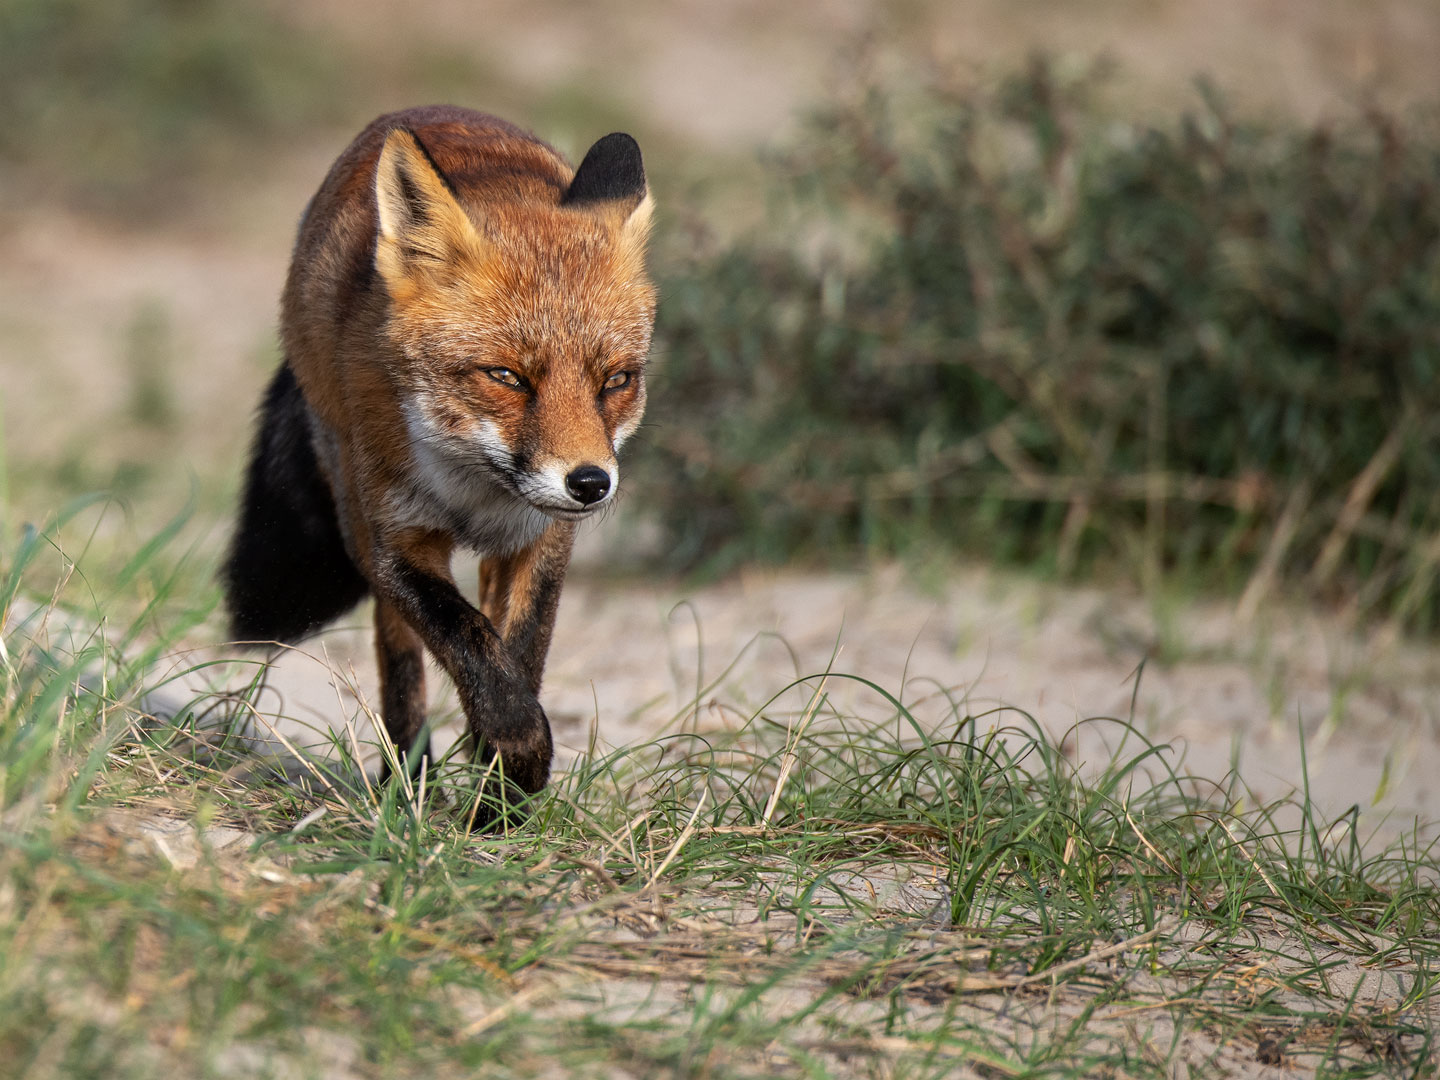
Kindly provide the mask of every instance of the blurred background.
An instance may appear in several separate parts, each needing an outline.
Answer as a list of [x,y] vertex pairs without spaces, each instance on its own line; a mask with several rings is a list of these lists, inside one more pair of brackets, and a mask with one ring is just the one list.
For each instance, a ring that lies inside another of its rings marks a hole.
[[209,0],[0,0],[0,381],[6,502],[12,519],[38,518],[81,491],[114,491],[142,533],[191,500],[218,551],[259,388],[278,359],[273,318],[295,220],[335,153],[377,112],[437,99],[485,108],[527,125],[573,157],[612,128],[639,136],[662,211],[654,266],[664,294],[649,436],[635,449],[616,552],[657,551],[674,569],[719,572],[747,563],[967,553],[1069,578],[1099,573],[1227,590],[1252,608],[1286,581],[1329,603],[1426,631],[1435,628],[1440,486],[1435,430],[1439,334],[1440,12],[1427,0],[1168,0],[748,3],[629,4],[622,9],[554,2],[233,3]]
[[[1440,11],[1431,0],[1026,0],[643,3],[149,0],[0,0],[0,513],[7,536],[89,491],[112,493],[112,510],[66,528],[121,555],[184,512],[185,595],[215,598],[212,570],[226,539],[259,391],[278,361],[274,316],[296,220],[333,158],[375,114],[433,100],[482,107],[527,126],[575,160],[599,134],[627,129],[640,139],[659,210],[653,265],[662,296],[647,429],[628,448],[622,505],[589,537],[561,616],[546,700],[560,727],[595,712],[645,725],[659,654],[702,656],[701,629],[677,638],[672,604],[687,596],[722,662],[767,627],[791,644],[754,684],[760,702],[799,664],[825,664],[844,626],[848,665],[881,678],[915,673],[1042,713],[1057,731],[1080,716],[1140,710],[1152,734],[1202,742],[1222,772],[1239,733],[1293,783],[1301,752],[1294,726],[1351,741],[1332,757],[1339,800],[1350,799],[1357,752],[1370,752],[1369,795],[1393,791],[1401,764],[1440,747],[1433,638],[1440,616]],[[365,678],[368,648],[359,634],[345,647]],[[1416,769],[1406,808],[1431,798]],[[1127,678],[1149,661],[1145,695]],[[195,640],[223,635],[214,617]]]

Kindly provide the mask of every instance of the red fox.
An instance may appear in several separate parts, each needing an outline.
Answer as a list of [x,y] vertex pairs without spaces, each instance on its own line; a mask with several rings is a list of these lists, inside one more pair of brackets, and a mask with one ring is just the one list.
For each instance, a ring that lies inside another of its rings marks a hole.
[[[282,300],[283,361],[264,397],[233,542],[222,575],[235,639],[293,643],[373,594],[382,715],[388,733],[413,771],[428,754],[423,652],[427,648],[455,682],[475,754],[527,794],[548,782],[553,746],[548,720],[537,698],[575,528],[612,499],[619,479],[615,452],[640,423],[657,295],[644,267],[652,205],[639,148],[630,136],[616,132],[597,141],[574,172],[554,149],[506,121],[467,109],[436,105],[379,117],[340,155],[303,215]],[[458,592],[449,565],[456,548],[481,557],[479,607]]]

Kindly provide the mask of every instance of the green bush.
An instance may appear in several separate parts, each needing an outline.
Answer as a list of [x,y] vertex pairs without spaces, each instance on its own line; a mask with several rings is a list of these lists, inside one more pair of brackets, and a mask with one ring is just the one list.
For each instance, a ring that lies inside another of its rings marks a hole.
[[1207,93],[1198,114],[1161,129],[1115,123],[1094,105],[1093,83],[1041,65],[987,92],[869,90],[816,118],[800,148],[771,168],[790,195],[763,233],[723,247],[691,235],[687,252],[663,257],[660,345],[642,484],[663,523],[677,565],[722,567],[744,558],[901,551],[919,542],[1039,565],[1067,574],[1105,565],[1195,576],[1246,590],[1252,608],[1281,577],[1425,628],[1436,626],[1440,487],[1440,132],[1432,121],[1374,117],[1305,131],[1237,122]]

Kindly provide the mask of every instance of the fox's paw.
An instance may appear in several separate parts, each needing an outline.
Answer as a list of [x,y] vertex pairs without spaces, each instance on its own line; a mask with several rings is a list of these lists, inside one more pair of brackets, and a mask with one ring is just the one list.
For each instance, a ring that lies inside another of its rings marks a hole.
[[545,787],[549,779],[553,750],[548,722],[541,711],[540,716],[544,727],[534,733],[533,737],[521,740],[486,739],[479,758],[488,766],[495,762],[494,772],[503,778],[506,787],[513,786],[526,795],[534,794]]
[[553,751],[553,742],[548,718],[534,694],[526,687],[512,685],[504,688],[510,692],[487,695],[488,700],[472,702],[466,710],[477,762],[494,769],[486,769],[498,778],[503,776],[503,787],[516,790],[523,796],[540,791],[548,782]]
[[528,802],[548,783],[552,753],[548,723],[537,705],[536,709],[543,726],[533,729],[533,737],[500,739],[482,737],[477,743],[476,763],[480,768],[481,779],[470,816],[474,828],[487,832],[496,829],[502,821],[516,822],[529,816]]

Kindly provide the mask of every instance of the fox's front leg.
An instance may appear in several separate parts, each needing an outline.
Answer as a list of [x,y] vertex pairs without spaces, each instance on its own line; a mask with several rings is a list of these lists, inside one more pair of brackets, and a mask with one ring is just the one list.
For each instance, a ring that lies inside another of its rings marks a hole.
[[[426,701],[424,648],[420,637],[394,604],[382,598],[377,599],[374,618],[383,718],[387,734],[411,775],[418,775],[424,762],[431,758],[429,734],[426,728]],[[387,756],[380,776],[382,784],[391,778],[391,765]]]
[[479,759],[488,762],[498,754],[505,779],[528,794],[542,789],[548,780],[553,748],[550,726],[523,666],[516,661],[492,622],[460,594],[449,574],[450,543],[434,534],[425,534],[381,547],[373,557],[373,584],[383,604],[393,607],[453,679]]
[[508,556],[486,558],[480,568],[480,607],[499,630],[510,654],[523,671],[531,691],[538,695],[550,643],[560,595],[574,540],[575,526],[568,522],[555,522],[532,545]]

